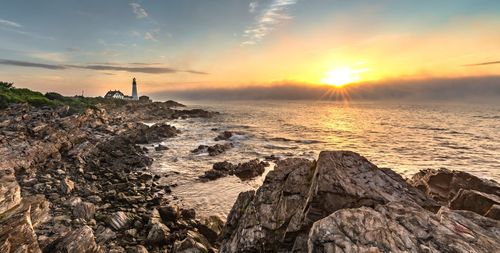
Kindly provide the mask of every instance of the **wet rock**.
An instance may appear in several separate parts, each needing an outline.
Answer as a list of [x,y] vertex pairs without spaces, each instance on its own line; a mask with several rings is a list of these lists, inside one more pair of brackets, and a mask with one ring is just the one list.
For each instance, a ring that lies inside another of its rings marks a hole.
[[450,205],[449,205],[451,209],[463,210],[467,210],[472,211],[481,215],[486,215],[494,205],[500,205],[500,197],[492,194],[489,194],[473,190],[467,190],[461,189],[454,198],[450,201]]
[[414,175],[409,181],[410,184],[421,190],[434,199],[446,205],[451,199],[453,199],[460,189],[472,190],[500,196],[500,185],[494,181],[490,180],[482,179],[468,173],[459,171],[454,171],[446,169],[441,169],[437,170],[431,169],[423,170]]
[[346,151],[336,151],[332,152],[321,152],[316,163],[302,159],[287,159],[278,162],[274,170],[269,172],[263,184],[254,195],[250,193],[240,194],[228,217],[224,231],[221,246],[221,252],[280,251],[289,251],[293,249],[298,252],[307,251],[307,236],[313,223],[341,209],[365,206],[372,207],[394,201],[408,200],[429,209],[435,209],[438,205],[418,190],[407,184],[403,178],[389,169],[380,169],[358,154]]
[[[498,234],[483,228],[469,219],[444,207],[436,214],[430,212],[411,202],[392,202],[385,205],[380,205],[374,208],[366,207],[340,210],[314,223],[308,237],[308,252],[335,252],[339,250],[354,252],[496,252],[500,247],[500,242],[497,238]],[[497,221],[496,226],[500,225]]]
[[155,146],[155,151],[161,151],[168,150],[169,148],[163,145],[159,144],[160,145]]
[[80,228],[69,233],[63,237],[57,243],[54,247],[54,252],[80,253],[93,253],[102,252],[98,246],[95,241],[94,235],[91,227],[88,226],[84,226]]
[[238,165],[234,171],[234,174],[242,180],[248,180],[261,175],[265,172],[265,167],[269,166],[269,163],[262,161],[257,160],[259,159],[255,159],[248,162],[243,163]]
[[205,172],[204,175],[200,176],[200,179],[205,180],[213,180],[230,175],[234,175],[238,176],[242,180],[248,180],[263,174],[265,170],[265,167],[269,166],[269,163],[262,161],[257,160],[259,159],[255,159],[247,162],[241,163],[237,165],[232,164],[226,161],[214,163],[213,168]]
[[233,135],[233,133],[229,131],[225,131],[221,133],[213,140],[217,141],[224,140],[229,140]]
[[234,146],[233,145],[232,143],[226,143],[222,144],[216,144],[212,146],[202,145],[200,145],[195,149],[191,151],[192,153],[199,154],[204,153],[208,153],[209,156],[215,156],[221,154],[230,149]]
[[168,242],[168,238],[170,234],[170,230],[167,226],[162,223],[155,223],[150,230],[147,236],[147,241],[152,244],[159,245],[163,245]]
[[207,153],[208,151],[209,156],[215,156],[221,154],[230,149],[234,146],[233,145],[232,143],[227,143],[223,144],[216,144],[213,146],[209,146],[207,149]]
[[21,191],[20,187],[15,178],[14,171],[11,169],[0,169],[0,214],[19,204],[21,201]]
[[73,215],[75,219],[81,218],[82,219],[89,221],[94,218],[95,212],[96,212],[96,208],[94,204],[87,202],[81,202],[77,204],[76,205],[73,209]]
[[114,229],[117,230],[121,230],[126,228],[131,224],[132,220],[127,213],[126,213],[122,211],[118,211],[110,215],[107,220],[108,224]]

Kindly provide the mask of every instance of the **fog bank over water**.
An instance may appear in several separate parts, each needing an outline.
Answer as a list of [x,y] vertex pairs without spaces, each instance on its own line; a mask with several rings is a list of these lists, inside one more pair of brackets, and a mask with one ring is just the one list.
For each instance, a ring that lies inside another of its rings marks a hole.
[[150,95],[155,99],[161,100],[172,98],[190,100],[317,100],[341,100],[347,97],[351,100],[401,100],[424,101],[459,101],[464,100],[473,101],[492,102],[500,100],[500,76],[489,76],[485,77],[452,78],[417,80],[397,80],[349,85],[340,89],[330,86],[318,86],[296,83],[280,83],[270,86],[249,86],[238,88],[204,88],[158,92]]

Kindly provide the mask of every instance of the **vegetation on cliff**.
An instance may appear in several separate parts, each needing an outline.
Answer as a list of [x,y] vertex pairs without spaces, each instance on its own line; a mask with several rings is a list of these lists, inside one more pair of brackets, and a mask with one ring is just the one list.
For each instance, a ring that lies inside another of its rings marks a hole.
[[5,82],[0,81],[0,109],[5,109],[11,104],[27,103],[33,106],[37,107],[50,106],[48,107],[69,106],[74,111],[81,111],[88,108],[95,108],[97,104],[103,104],[113,106],[121,106],[127,104],[128,101],[116,99],[106,99],[99,97],[94,98],[77,96],[71,97],[64,96],[55,92],[50,92],[43,94],[42,93],[25,88],[18,88],[14,87],[13,83]]

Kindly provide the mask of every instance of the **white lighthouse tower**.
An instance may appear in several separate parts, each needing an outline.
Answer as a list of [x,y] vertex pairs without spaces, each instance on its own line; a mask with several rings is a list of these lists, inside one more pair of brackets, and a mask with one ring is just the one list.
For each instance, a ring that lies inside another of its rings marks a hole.
[[138,97],[137,86],[136,79],[134,76],[132,86],[132,98],[133,100],[137,100],[139,99]]

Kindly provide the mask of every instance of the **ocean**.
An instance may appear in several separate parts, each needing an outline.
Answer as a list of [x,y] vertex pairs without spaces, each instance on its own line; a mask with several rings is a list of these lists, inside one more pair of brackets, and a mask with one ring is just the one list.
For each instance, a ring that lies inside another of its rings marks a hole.
[[[172,190],[177,199],[171,200],[185,207],[196,209],[199,216],[218,215],[224,218],[230,210],[238,194],[243,191],[255,189],[261,184],[265,175],[254,180],[244,182],[233,176],[207,182],[199,182],[198,177],[211,168],[213,163],[226,160],[233,163],[243,162],[256,158],[262,159],[271,155],[283,158],[292,157],[302,157],[315,159],[321,150],[349,150],[360,153],[377,166],[391,168],[405,177],[409,177],[420,170],[428,168],[445,168],[465,171],[475,175],[500,181],[500,105],[472,104],[390,103],[370,102],[356,103],[313,101],[247,101],[229,102],[214,101],[210,102],[187,102],[188,108],[200,108],[221,112],[216,117],[209,119],[183,119],[168,122],[183,132],[178,136],[167,140],[162,143],[171,149],[155,154],[154,170],[167,176],[164,183],[177,184]],[[237,134],[229,140],[236,146],[226,153],[213,157],[206,155],[197,155],[189,152],[200,145],[212,145],[219,142],[213,140],[219,133],[226,130]]]

